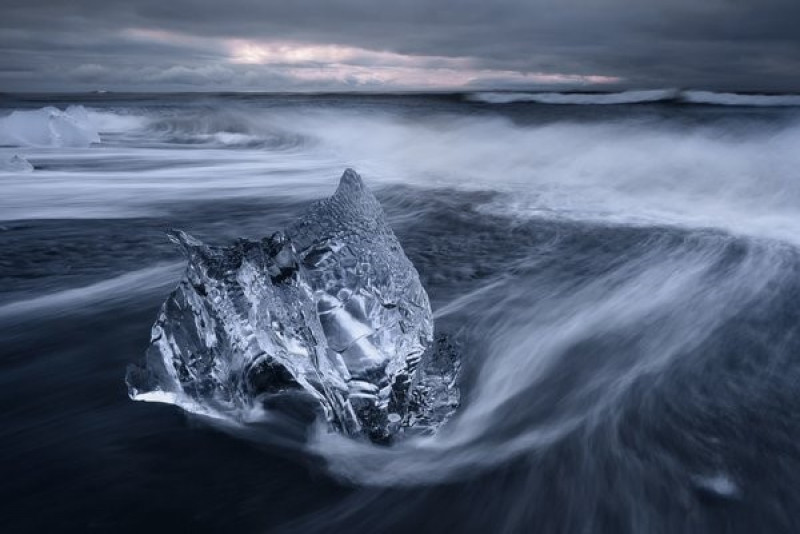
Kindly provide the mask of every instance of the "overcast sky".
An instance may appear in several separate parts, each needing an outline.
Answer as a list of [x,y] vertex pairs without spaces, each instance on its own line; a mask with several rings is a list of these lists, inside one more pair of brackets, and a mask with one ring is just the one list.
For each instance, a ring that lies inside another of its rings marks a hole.
[[699,88],[717,90],[800,91],[800,0],[791,0],[274,0],[1,0],[0,16],[0,91],[165,90],[311,91],[316,90],[466,90],[479,88],[536,89]]

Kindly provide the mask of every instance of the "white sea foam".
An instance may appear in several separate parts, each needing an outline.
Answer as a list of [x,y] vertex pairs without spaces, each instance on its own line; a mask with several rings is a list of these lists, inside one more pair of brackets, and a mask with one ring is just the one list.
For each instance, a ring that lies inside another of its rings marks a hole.
[[695,104],[708,104],[726,106],[778,107],[783,107],[800,106],[800,95],[792,94],[752,94],[720,93],[705,91],[686,91],[682,93],[681,98],[684,102]]
[[656,89],[654,90],[635,90],[607,93],[541,92],[479,92],[468,95],[469,100],[491,104],[506,104],[522,102],[561,105],[617,105],[662,102],[671,102],[691,104],[707,104],[725,106],[782,107],[800,106],[800,94],[752,94],[670,89]]
[[[137,144],[148,134],[155,148],[133,144],[57,150],[28,149],[25,156],[37,162],[35,177],[11,174],[3,178],[3,193],[0,197],[0,219],[71,217],[122,217],[151,212],[171,202],[279,194],[308,199],[330,194],[330,184],[345,166],[357,168],[373,186],[396,184],[493,190],[508,194],[484,209],[512,216],[562,217],[622,223],[671,224],[714,227],[741,233],[800,242],[800,181],[796,180],[800,162],[800,123],[790,117],[778,122],[739,122],[735,115],[724,125],[701,125],[664,119],[577,122],[570,120],[541,124],[521,124],[500,116],[435,114],[412,121],[389,112],[333,110],[288,110],[252,111],[241,124],[242,113],[215,118],[192,115],[183,122],[171,119],[169,130],[135,130]],[[253,133],[224,133],[231,128],[252,132],[279,132],[290,140],[291,150],[260,145],[242,151]],[[182,133],[209,138],[208,144],[190,145],[159,140],[159,135],[174,136]],[[143,119],[150,125],[162,119],[156,115]],[[0,157],[12,157],[16,152],[0,150]]]
[[678,94],[678,90],[666,89],[658,90],[635,90],[612,93],[568,93],[546,92],[482,92],[471,94],[469,98],[475,101],[493,104],[505,104],[519,102],[531,102],[545,104],[574,105],[606,105],[629,104],[664,101],[676,98]]
[[149,124],[150,120],[147,116],[127,113],[95,109],[88,109],[86,112],[86,117],[90,124],[97,132],[104,133],[108,133],[125,132],[144,128]]
[[[364,484],[382,486],[427,484],[469,476],[522,454],[544,450],[581,428],[587,435],[597,428],[614,435],[620,409],[633,388],[648,376],[662,376],[682,355],[691,354],[723,324],[770,290],[775,291],[785,271],[783,247],[769,245],[750,248],[740,262],[715,284],[707,284],[719,261],[729,253],[725,239],[706,242],[707,248],[651,243],[649,252],[631,257],[598,277],[588,277],[582,284],[559,283],[540,273],[522,279],[511,276],[489,283],[491,298],[479,292],[451,302],[445,315],[459,315],[457,320],[467,331],[486,332],[489,340],[479,359],[468,398],[453,421],[433,437],[418,439],[390,448],[368,446],[322,431],[314,434],[310,449],[327,460],[329,468],[340,477]],[[570,363],[571,353],[579,343],[646,329],[648,335],[631,342],[633,348],[614,357],[589,358],[585,352],[571,363],[590,366],[591,372],[581,376]],[[725,497],[737,496],[739,488],[730,476],[723,473],[692,479],[697,486]],[[549,389],[561,381],[574,382],[569,392]],[[649,330],[645,324],[651,321],[659,326]]]
[[322,114],[293,118],[295,128],[308,135],[314,133],[338,158],[363,171],[368,179],[394,183],[493,190],[508,193],[487,209],[507,215],[588,219],[620,223],[670,224],[714,227],[741,233],[800,242],[800,183],[797,179],[800,154],[795,148],[800,140],[800,123],[793,121],[776,124],[754,123],[735,129],[714,125],[701,126],[664,120],[624,120],[584,123],[568,121],[546,124],[521,125],[500,117],[436,117],[414,123],[394,117]]

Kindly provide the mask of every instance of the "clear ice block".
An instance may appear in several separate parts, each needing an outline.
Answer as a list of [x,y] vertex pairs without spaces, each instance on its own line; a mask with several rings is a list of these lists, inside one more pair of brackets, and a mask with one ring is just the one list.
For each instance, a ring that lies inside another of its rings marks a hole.
[[131,399],[156,400],[178,404],[186,410],[243,420],[252,409],[281,395],[303,392],[315,400],[330,425],[341,432],[383,443],[414,426],[416,431],[431,432],[448,418],[458,406],[457,376],[459,364],[454,352],[433,341],[433,320],[429,300],[416,271],[387,223],[381,206],[353,170],[346,170],[333,197],[312,204],[299,219],[284,230],[260,241],[240,240],[230,247],[209,247],[181,231],[170,234],[183,249],[189,260],[185,277],[163,305],[152,331],[152,338],[144,366],[130,366],[127,378]]

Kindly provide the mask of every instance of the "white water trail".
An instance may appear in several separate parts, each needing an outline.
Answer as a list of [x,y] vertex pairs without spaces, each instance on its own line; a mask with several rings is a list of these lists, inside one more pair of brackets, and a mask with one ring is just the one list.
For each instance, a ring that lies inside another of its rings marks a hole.
[[[544,273],[527,278],[496,281],[443,307],[436,316],[448,316],[487,342],[486,352],[474,356],[478,370],[465,402],[457,416],[435,436],[410,440],[388,449],[355,442],[318,428],[310,450],[324,458],[335,475],[360,484],[382,486],[433,484],[469,477],[523,455],[540,453],[576,431],[590,432],[603,426],[612,436],[616,417],[636,383],[661,376],[683,356],[696,358],[698,347],[731,317],[778,287],[785,273],[788,247],[775,244],[751,245],[744,256],[720,279],[716,270],[734,245],[728,236],[711,236],[677,248],[653,242],[641,256],[634,255],[604,276],[588,278],[577,286],[571,281],[560,285]],[[575,351],[583,344],[602,346],[602,339],[624,337],[625,351]]]
[[115,306],[174,284],[183,265],[178,263],[163,263],[122,274],[99,282],[15,301],[0,305],[0,324],[22,322],[37,318],[64,314],[73,315],[85,312],[91,314],[96,313],[98,309],[111,305]]

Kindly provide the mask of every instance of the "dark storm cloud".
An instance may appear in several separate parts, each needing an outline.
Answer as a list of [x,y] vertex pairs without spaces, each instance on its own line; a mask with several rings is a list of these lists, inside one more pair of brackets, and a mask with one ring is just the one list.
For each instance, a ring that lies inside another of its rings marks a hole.
[[[719,89],[794,91],[800,83],[800,35],[795,26],[800,17],[800,3],[793,0],[740,1],[732,0],[582,0],[449,1],[411,0],[379,3],[372,0],[298,0],[292,1],[236,0],[128,0],[45,0],[29,1],[5,0],[0,21],[0,82],[5,89],[48,90],[92,88],[101,85],[116,89],[250,89],[273,90],[436,86],[445,80],[466,85],[535,86],[550,83],[565,85],[618,80],[618,85],[642,87],[696,87]],[[300,47],[296,54],[279,46]]]

